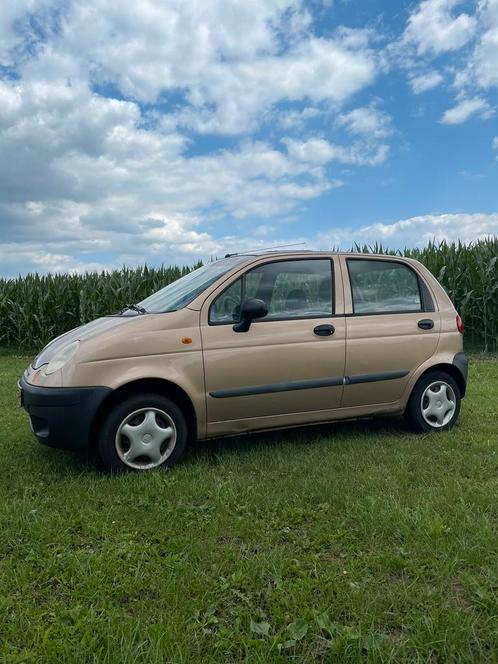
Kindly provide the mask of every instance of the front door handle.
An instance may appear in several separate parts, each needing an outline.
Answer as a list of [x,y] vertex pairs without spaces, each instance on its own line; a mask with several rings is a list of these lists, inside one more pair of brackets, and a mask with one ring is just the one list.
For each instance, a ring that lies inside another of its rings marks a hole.
[[434,323],[432,319],[423,319],[418,322],[418,327],[422,329],[431,329],[434,327]]
[[315,335],[320,336],[330,336],[335,332],[335,328],[333,325],[329,324],[323,324],[315,327],[313,331]]

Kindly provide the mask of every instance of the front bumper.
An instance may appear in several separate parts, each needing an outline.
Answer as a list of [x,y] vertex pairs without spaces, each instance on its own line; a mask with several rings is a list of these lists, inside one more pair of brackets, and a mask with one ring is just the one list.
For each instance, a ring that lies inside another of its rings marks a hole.
[[83,387],[77,388],[65,387],[59,388],[35,386],[21,378],[18,385],[21,391],[21,404],[29,414],[32,429],[39,442],[49,446],[64,449],[82,449],[88,446],[92,422],[99,407],[107,396],[112,392],[111,388],[105,387]]

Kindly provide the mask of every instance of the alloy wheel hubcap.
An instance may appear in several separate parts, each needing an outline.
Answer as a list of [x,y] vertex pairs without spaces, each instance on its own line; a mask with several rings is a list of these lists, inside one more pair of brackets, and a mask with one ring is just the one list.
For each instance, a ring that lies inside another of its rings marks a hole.
[[119,458],[130,468],[141,470],[148,470],[160,466],[172,453],[176,443],[177,437],[176,427],[171,417],[165,411],[150,407],[134,411],[123,420],[118,428],[115,439],[115,445]]
[[421,410],[422,416],[426,423],[435,428],[441,428],[450,422],[456,410],[456,399],[455,394],[451,386],[443,381],[435,381],[428,386],[424,391],[421,398]]

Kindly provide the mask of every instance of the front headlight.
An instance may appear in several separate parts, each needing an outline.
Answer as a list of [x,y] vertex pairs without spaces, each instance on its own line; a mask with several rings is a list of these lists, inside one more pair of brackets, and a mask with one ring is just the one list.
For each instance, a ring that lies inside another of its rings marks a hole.
[[58,352],[45,368],[43,372],[46,376],[54,373],[63,367],[76,353],[79,347],[79,341],[77,340],[66,346]]

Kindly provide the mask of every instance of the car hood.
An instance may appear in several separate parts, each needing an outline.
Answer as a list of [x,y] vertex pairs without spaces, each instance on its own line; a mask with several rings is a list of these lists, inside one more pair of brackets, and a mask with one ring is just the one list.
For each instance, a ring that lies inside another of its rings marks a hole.
[[63,334],[51,341],[34,360],[32,365],[35,370],[47,363],[63,348],[74,341],[86,341],[100,334],[129,323],[137,319],[137,316],[109,316],[100,318],[78,327]]

